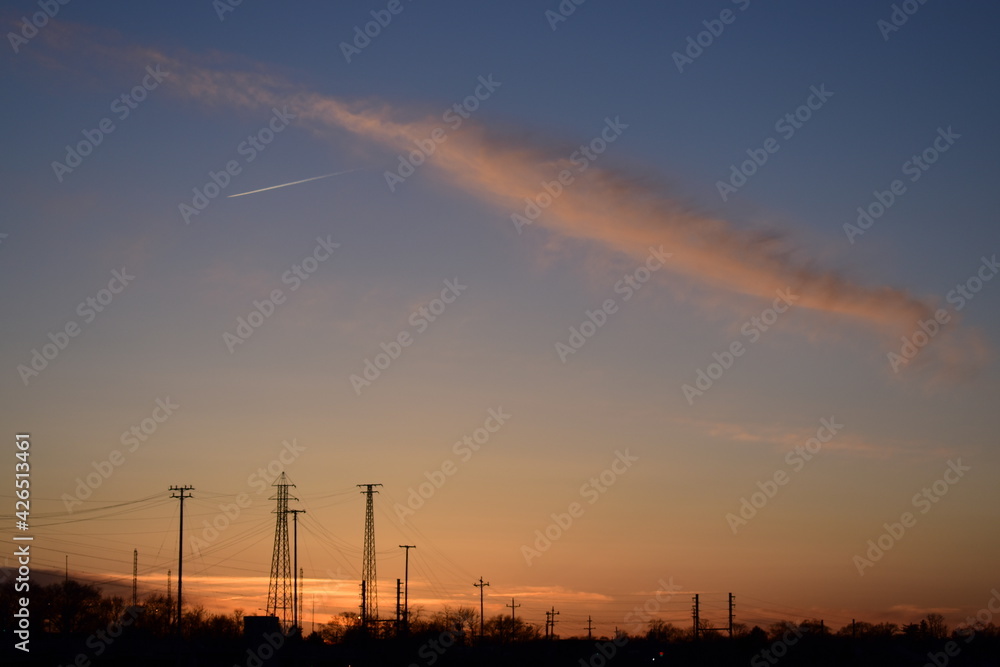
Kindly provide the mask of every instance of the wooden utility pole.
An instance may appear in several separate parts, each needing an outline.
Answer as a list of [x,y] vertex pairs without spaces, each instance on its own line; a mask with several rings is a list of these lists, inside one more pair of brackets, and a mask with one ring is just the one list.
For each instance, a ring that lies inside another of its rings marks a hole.
[[399,548],[405,548],[405,563],[403,605],[403,627],[405,632],[408,633],[409,629],[408,596],[408,567],[409,549],[416,548],[415,545],[399,545]]
[[132,606],[135,607],[137,606],[137,575],[138,553],[137,549],[134,549],[133,556],[133,573],[132,596]]
[[[555,616],[561,612],[556,612],[553,606],[551,610],[546,612],[547,619],[546,624],[546,637],[555,640],[555,635],[554,631],[556,622]],[[549,629],[551,626],[551,632]]]
[[728,607],[729,611],[728,620],[728,633],[730,638],[733,638],[734,598],[733,593],[729,593],[729,602]]
[[397,577],[396,596],[396,622],[397,634],[399,631],[401,626],[402,612],[401,602],[402,588],[402,580]]
[[511,604],[505,606],[512,609],[512,625],[515,621],[515,612],[516,608],[522,606],[519,604],[515,604],[515,600],[512,596],[511,600]]
[[172,598],[172,586],[171,581],[172,571],[168,569],[167,578],[167,594],[166,598],[167,610],[167,622],[168,628],[172,623],[172,611],[173,607]]
[[699,639],[700,626],[699,609],[699,595],[695,594],[693,597],[693,607],[692,611],[693,619],[693,631],[695,640]]
[[483,578],[480,576],[479,582],[473,584],[480,589],[481,604],[480,615],[480,641],[482,641],[484,636],[484,599],[483,594],[485,586],[490,586],[489,582],[483,582]]
[[182,629],[182,573],[183,551],[183,529],[184,507],[184,499],[193,497],[186,492],[194,490],[194,486],[169,486],[169,490],[177,492],[180,495],[172,494],[170,497],[180,499],[179,532],[178,578],[177,616],[176,623],[177,634],[180,638]]

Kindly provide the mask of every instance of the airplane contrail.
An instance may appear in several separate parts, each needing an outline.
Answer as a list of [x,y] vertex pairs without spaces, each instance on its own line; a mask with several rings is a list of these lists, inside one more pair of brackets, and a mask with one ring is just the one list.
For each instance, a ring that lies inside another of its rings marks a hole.
[[257,193],[307,182],[338,175],[345,174],[361,170],[361,168],[354,169],[336,172],[323,175],[300,180],[288,183],[277,185],[255,190],[237,194],[230,195],[226,198],[232,198]]

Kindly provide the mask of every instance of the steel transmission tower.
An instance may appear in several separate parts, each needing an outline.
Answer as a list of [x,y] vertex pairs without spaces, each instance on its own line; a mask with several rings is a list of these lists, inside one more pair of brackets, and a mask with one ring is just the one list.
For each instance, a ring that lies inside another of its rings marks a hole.
[[274,485],[278,491],[270,499],[276,500],[276,524],[266,612],[270,615],[279,617],[283,630],[288,628],[288,614],[293,611],[292,567],[290,555],[287,517],[289,513],[288,506],[289,495],[288,488],[296,486],[290,482],[283,471]]
[[362,626],[368,628],[370,624],[378,621],[377,580],[376,569],[373,501],[373,494],[379,492],[373,488],[382,484],[359,484],[356,486],[365,488],[361,493],[366,494],[366,511],[363,562],[362,603]]

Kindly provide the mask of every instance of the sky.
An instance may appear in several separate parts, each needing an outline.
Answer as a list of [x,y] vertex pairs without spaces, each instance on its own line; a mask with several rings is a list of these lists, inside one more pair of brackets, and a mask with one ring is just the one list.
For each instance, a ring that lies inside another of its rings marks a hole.
[[[786,5],[757,2],[390,2],[239,4],[203,1],[163,5],[68,3],[48,18],[32,1],[4,5],[1,297],[0,402],[10,457],[19,432],[29,434],[33,565],[101,582],[129,586],[135,549],[142,589],[165,591],[168,569],[176,581],[180,504],[168,487],[193,486],[184,505],[184,599],[214,608],[264,612],[275,531],[274,479],[282,472],[293,482],[306,616],[321,621],[359,605],[366,500],[357,484],[381,484],[374,499],[379,613],[391,617],[409,543],[411,607],[478,606],[480,576],[487,615],[515,612],[540,625],[548,608],[560,610],[560,634],[635,628],[653,616],[689,627],[691,596],[699,593],[707,622],[724,625],[731,592],[737,623],[823,618],[832,628],[857,620],[907,622],[940,612],[954,625],[987,605],[997,581],[997,351],[1000,347],[995,118],[998,8],[973,3]],[[13,504],[13,477],[0,491]]]

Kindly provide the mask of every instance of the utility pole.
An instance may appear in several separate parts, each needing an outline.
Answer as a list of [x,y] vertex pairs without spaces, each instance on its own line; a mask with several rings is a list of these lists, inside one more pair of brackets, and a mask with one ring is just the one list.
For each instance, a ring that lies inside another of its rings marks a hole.
[[373,488],[383,485],[377,483],[357,484],[356,486],[365,488],[361,493],[366,494],[366,511],[363,558],[362,617],[362,626],[367,632],[370,623],[377,622],[378,616],[377,587],[373,501],[373,494],[379,492]]
[[591,616],[589,614],[588,616],[588,624],[586,628],[588,633],[588,640],[589,642],[592,638],[592,631],[593,629]]
[[504,606],[512,608],[512,628],[515,621],[515,612],[516,608],[522,606],[519,604],[514,604],[515,600],[512,596],[511,600],[511,604]]
[[728,633],[730,638],[734,637],[733,636],[734,600],[735,599],[732,593],[729,593],[729,602],[728,609],[729,607],[728,626]]
[[400,548],[405,548],[405,562],[404,585],[403,621],[404,632],[408,634],[409,628],[408,597],[408,565],[409,549],[416,548],[415,545],[398,545]]
[[[554,640],[555,636],[554,630],[556,621],[555,616],[560,614],[555,610],[553,606],[551,610],[546,612],[547,619],[546,624],[546,638],[550,638]],[[551,632],[548,630],[551,625]]]
[[695,594],[693,597],[693,625],[694,639],[699,640],[700,625],[699,610],[699,595]]
[[480,617],[481,624],[480,633],[480,641],[482,641],[484,636],[484,600],[483,596],[484,592],[484,587],[490,585],[489,582],[483,582],[483,578],[481,576],[478,583],[474,583],[474,586],[480,589],[481,604]]
[[401,605],[401,595],[402,581],[397,577],[396,594],[396,622],[397,632],[399,632],[401,625],[402,614]]
[[292,606],[293,608],[292,623],[292,627],[298,627],[300,623],[298,599],[299,570],[297,560],[297,517],[299,513],[306,513],[305,509],[296,509],[294,510],[287,510],[287,514],[292,514],[293,518],[293,590]]
[[137,571],[138,553],[137,549],[134,549],[133,558],[133,574],[132,597],[132,606],[135,607],[137,606]]
[[171,619],[173,606],[172,601],[172,594],[171,579],[172,571],[168,569],[167,582],[167,594],[166,598],[167,610],[167,622],[168,628],[171,624]]
[[359,617],[362,623],[362,627],[366,629],[367,627],[365,619],[365,612],[367,601],[366,581],[362,580],[360,585],[361,591],[361,603],[359,613]]
[[184,485],[186,486],[172,486],[168,489],[178,493],[170,495],[173,498],[178,498],[180,502],[179,527],[179,545],[178,568],[178,587],[177,610],[176,628],[178,637],[181,637],[182,627],[182,573],[183,551],[183,533],[184,499],[192,497],[187,491],[195,490],[193,486]]

